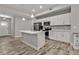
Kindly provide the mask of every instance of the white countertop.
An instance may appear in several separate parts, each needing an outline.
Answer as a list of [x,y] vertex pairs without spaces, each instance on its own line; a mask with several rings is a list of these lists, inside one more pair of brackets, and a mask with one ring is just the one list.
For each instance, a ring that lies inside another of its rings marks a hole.
[[42,31],[37,31],[25,30],[21,30],[23,31],[19,31],[23,33],[35,34],[40,33]]

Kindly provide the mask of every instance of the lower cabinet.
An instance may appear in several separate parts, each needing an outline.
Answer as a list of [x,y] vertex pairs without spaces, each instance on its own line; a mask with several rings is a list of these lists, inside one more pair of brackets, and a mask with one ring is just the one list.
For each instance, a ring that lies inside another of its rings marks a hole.
[[49,38],[55,40],[65,42],[70,42],[70,32],[68,31],[50,31],[49,34]]
[[71,33],[69,32],[64,32],[64,38],[66,39],[65,42],[70,42],[71,37]]

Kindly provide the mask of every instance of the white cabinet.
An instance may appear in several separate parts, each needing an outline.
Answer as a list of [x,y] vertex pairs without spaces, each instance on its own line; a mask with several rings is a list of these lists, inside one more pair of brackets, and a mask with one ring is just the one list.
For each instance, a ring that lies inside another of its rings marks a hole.
[[50,32],[49,30],[49,38],[52,39],[56,40],[57,36],[57,32],[55,32],[51,30]]
[[60,41],[64,41],[64,33],[63,32],[59,32],[58,30],[57,35],[57,39]]
[[36,49],[37,50],[38,50],[45,45],[45,37],[44,32],[39,31],[41,32],[39,32],[35,31],[37,32],[33,31],[21,31],[22,36],[23,40],[22,41],[26,44]]
[[40,22],[45,23],[43,22],[50,21],[51,23],[51,25],[70,25],[70,13],[65,13],[67,14],[63,14],[55,16],[45,18],[34,21],[36,22]]
[[70,42],[71,37],[71,33],[68,31],[66,32],[64,32],[65,43],[66,42]]
[[51,25],[70,25],[70,13],[65,13],[67,14],[63,14],[55,16],[49,18],[50,21],[51,19]]
[[51,17],[49,18],[51,22],[51,25],[54,25],[54,19],[55,21],[54,17]]
[[55,38],[53,36],[53,31],[51,31],[53,30],[49,31],[49,38],[51,39]]
[[53,20],[53,24],[56,25],[58,25],[58,21],[57,18],[58,20],[57,16],[54,16]]
[[58,15],[57,18],[58,16],[58,20],[57,20],[59,25],[70,25],[70,13],[65,13],[67,14]]
[[63,14],[61,15],[56,16],[58,17],[57,21],[58,25],[63,25],[64,21],[64,15]]
[[63,42],[70,42],[70,32],[68,31],[64,32],[66,31],[50,31],[49,34],[49,38],[52,39]]
[[57,21],[57,16],[52,16],[54,17],[49,17],[50,22],[51,20],[51,25],[57,25],[58,24]]
[[66,25],[70,25],[70,13],[66,13],[68,14],[64,14],[64,24]]

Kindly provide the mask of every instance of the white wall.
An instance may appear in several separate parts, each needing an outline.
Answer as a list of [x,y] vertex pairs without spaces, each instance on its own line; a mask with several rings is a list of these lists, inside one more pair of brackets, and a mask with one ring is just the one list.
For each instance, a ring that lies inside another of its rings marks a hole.
[[72,5],[71,6],[71,18],[70,16],[71,22],[71,30],[72,36],[71,43],[74,44],[74,40],[73,33],[79,33],[79,4],[74,4]]
[[15,18],[15,37],[20,37],[21,35],[20,31],[23,30],[32,30],[32,20],[31,19],[27,19],[27,17],[25,21],[22,20],[22,18],[18,17],[19,18]]
[[71,21],[72,29],[71,27],[72,31],[72,32],[76,32],[79,33],[79,5],[77,4],[75,5],[71,5]]

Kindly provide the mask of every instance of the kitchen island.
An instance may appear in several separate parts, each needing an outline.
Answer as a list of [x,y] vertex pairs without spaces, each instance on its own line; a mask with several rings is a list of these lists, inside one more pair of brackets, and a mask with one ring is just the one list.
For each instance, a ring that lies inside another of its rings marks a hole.
[[25,31],[26,30],[22,31],[21,30],[21,34],[23,39],[22,41],[26,44],[37,50],[38,50],[44,46],[45,44],[45,36],[43,31],[27,31],[29,30]]

